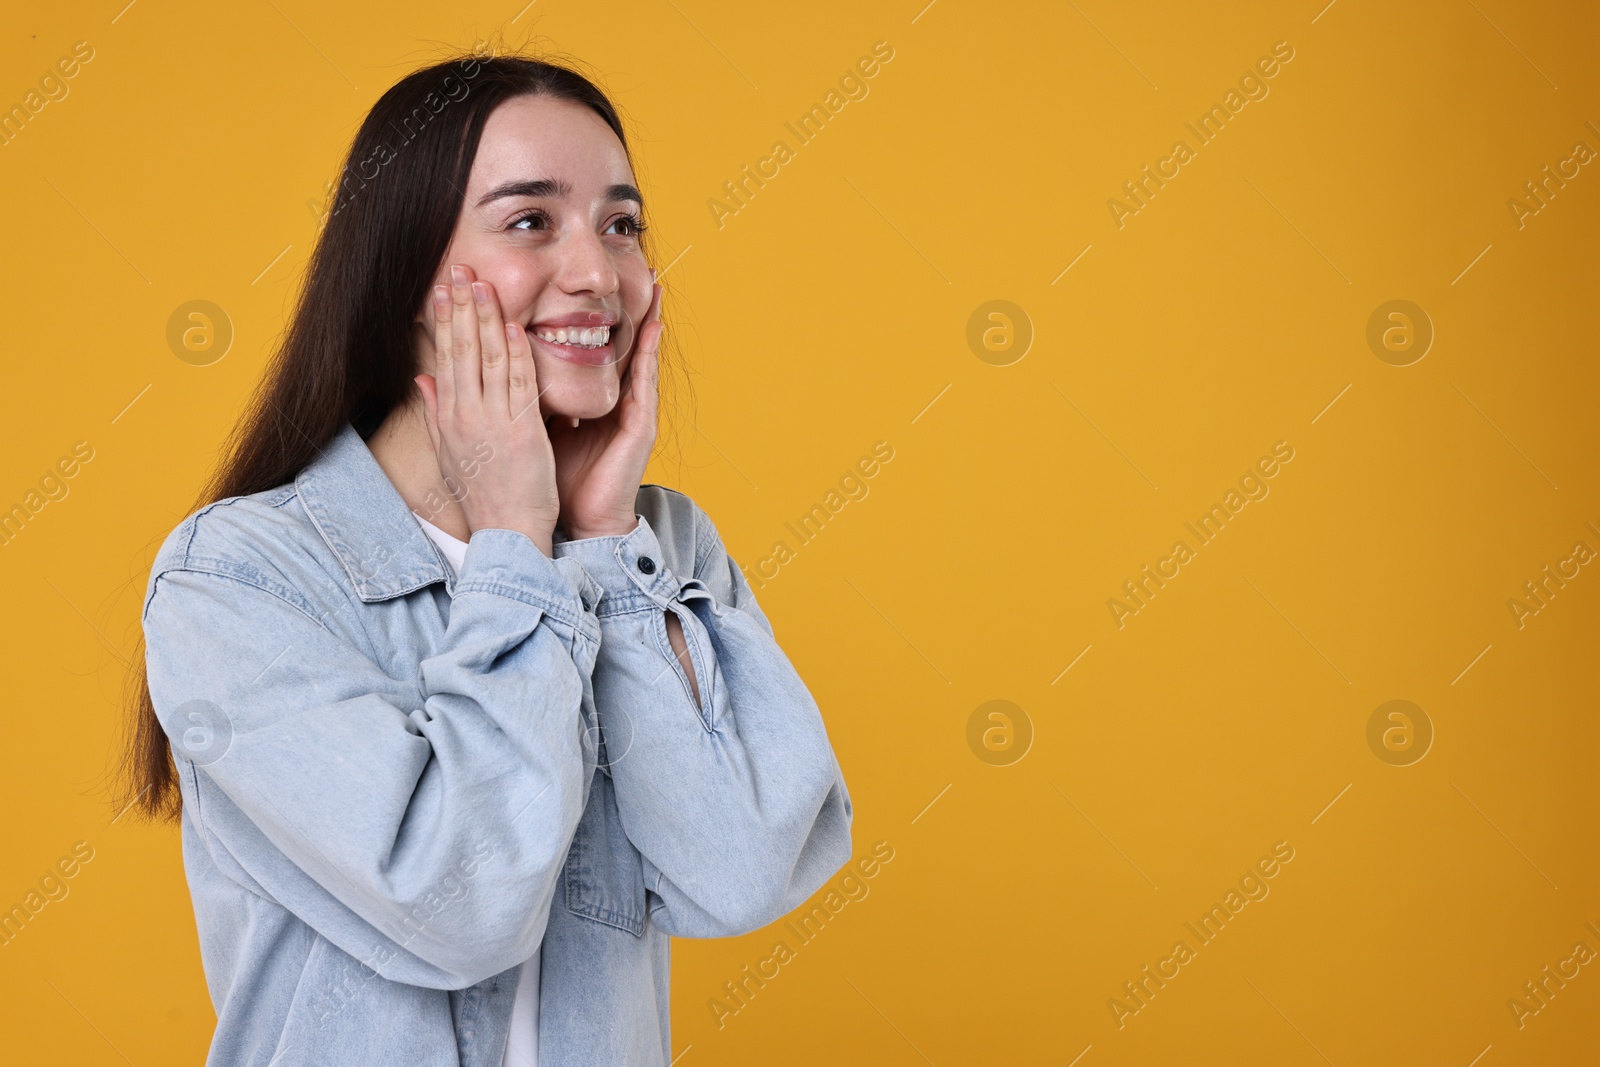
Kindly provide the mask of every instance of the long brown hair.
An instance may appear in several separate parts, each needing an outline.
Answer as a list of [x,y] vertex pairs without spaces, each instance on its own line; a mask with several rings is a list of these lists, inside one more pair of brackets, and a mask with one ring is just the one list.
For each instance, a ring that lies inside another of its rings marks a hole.
[[[589,107],[608,124],[633,162],[618,110],[594,83],[569,65],[517,55],[486,55],[481,48],[414,71],[384,93],[365,118],[343,162],[323,230],[312,253],[298,306],[250,402],[224,444],[223,458],[193,509],[230,497],[255,494],[292,482],[348,421],[366,439],[414,389],[413,321],[452,238],[485,121],[498,104],[520,95],[545,95]],[[128,680],[128,711],[114,796],[115,807],[158,821],[176,820],[182,811],[176,765],[150,696],[142,633]],[[663,409],[674,409],[663,373]],[[663,357],[663,370],[677,362]]]

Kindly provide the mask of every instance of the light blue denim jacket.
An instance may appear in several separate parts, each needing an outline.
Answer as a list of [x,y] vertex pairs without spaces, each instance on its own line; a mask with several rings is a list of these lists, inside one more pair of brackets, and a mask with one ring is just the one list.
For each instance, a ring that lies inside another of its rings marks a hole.
[[[555,542],[552,560],[519,531],[477,530],[456,579],[354,428],[348,423],[291,485],[209,504],[167,536],[153,567],[143,608],[149,687],[181,776],[183,853],[209,989],[219,1019],[207,1065],[388,1065],[500,1067],[520,963],[540,949],[539,1065],[666,1065],[673,1059],[669,1034],[669,938],[734,936],[765,926],[799,905],[850,858],[852,806],[820,713],[706,514],[686,495],[654,484],[640,487],[633,533]],[[666,610],[680,618],[701,694],[698,704],[667,637]]]

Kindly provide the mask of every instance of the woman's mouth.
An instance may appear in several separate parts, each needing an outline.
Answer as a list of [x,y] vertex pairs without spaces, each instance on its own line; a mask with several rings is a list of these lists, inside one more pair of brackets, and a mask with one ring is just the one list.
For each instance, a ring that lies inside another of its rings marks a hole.
[[607,325],[588,327],[579,326],[555,327],[536,325],[529,328],[528,332],[551,353],[568,361],[591,366],[603,366],[615,361],[615,352],[611,339],[612,327]]

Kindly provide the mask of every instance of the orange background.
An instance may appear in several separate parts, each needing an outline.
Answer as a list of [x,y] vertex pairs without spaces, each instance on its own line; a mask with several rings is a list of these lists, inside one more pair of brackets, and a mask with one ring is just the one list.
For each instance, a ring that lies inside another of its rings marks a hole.
[[[1582,143],[1600,151],[1593,6],[1469,2],[1017,5],[817,3],[782,9],[722,2],[332,5],[293,0],[233,6],[112,2],[38,6],[5,15],[0,105],[19,101],[80,40],[94,56],[0,153],[11,380],[0,509],[19,503],[79,440],[94,454],[1,552],[11,713],[0,765],[0,907],[9,908],[81,840],[94,855],[0,954],[4,1046],[16,1063],[200,1063],[213,1025],[175,830],[120,819],[103,792],[150,555],[188,509],[292,309],[327,183],[366,108],[402,74],[476,40],[544,43],[589,63],[630,121],[682,374],[692,370],[697,407],[676,409],[651,479],[686,490],[714,517],[735,559],[753,568],[782,539],[794,550],[758,591],[782,644],[821,704],[855,803],[856,856],[886,840],[894,858],[720,1027],[709,1002],[787,935],[783,924],[734,940],[674,943],[673,1046],[681,1067],[721,1064],[1544,1064],[1580,1062],[1600,1040],[1600,967],[1590,962],[1522,1023],[1507,1003],[1581,941],[1599,952],[1594,721],[1600,578],[1588,564],[1521,626],[1507,602],[1582,542],[1600,551],[1593,319],[1600,168],[1589,162],[1522,224],[1507,203]],[[173,309],[198,298],[222,307],[235,334],[225,357],[200,367],[178,358],[165,336]],[[1294,858],[1203,948],[1186,929],[1280,841]],[[1210,545],[1186,529],[1281,440],[1295,452]],[[1209,145],[1185,130],[1281,40],[1294,54]],[[806,146],[785,131],[881,40],[894,55]],[[1368,318],[1391,299],[1414,303],[1435,335],[1421,360],[1368,345]],[[894,454],[808,545],[786,531],[882,440]],[[1389,700],[1412,701],[1434,732],[1423,758],[1368,742],[1368,719]],[[1195,153],[1120,229],[1107,202],[1183,138]],[[1107,603],[1182,538],[1195,553],[1120,629]],[[784,138],[795,156],[720,227],[707,202]],[[1107,1005],[1182,938],[1196,955],[1134,1014]],[[1016,305],[990,342],[968,345],[969,319],[994,299]],[[996,699],[1016,705],[1008,721],[972,718]]]

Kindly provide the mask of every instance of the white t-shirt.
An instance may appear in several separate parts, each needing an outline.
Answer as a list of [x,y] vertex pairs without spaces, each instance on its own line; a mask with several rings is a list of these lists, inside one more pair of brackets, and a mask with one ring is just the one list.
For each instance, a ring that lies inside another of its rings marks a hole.
[[[511,1020],[508,1045],[502,1060],[502,1067],[537,1067],[537,1047],[540,958],[538,950],[520,967]],[[458,539],[416,515],[423,530],[440,549],[451,568],[453,575],[458,577],[465,558],[468,543]]]

